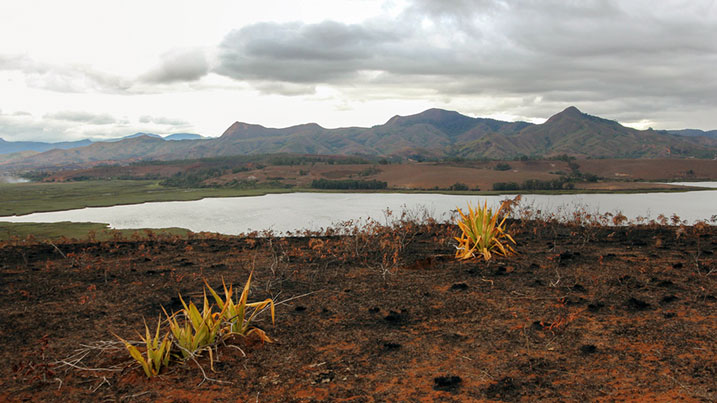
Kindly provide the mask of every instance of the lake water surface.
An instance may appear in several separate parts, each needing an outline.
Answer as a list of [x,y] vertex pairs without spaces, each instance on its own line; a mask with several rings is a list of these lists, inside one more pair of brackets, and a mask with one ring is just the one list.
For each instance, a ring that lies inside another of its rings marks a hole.
[[[425,207],[437,220],[446,220],[457,206],[463,208],[469,203],[473,205],[487,201],[489,206],[498,206],[500,201],[513,195],[489,196],[474,196],[427,194],[411,194],[291,193],[252,197],[210,198],[194,201],[160,202],[31,214],[23,216],[0,217],[0,221],[19,222],[89,222],[108,223],[112,228],[123,229],[181,227],[196,232],[204,231],[228,234],[235,234],[268,229],[279,232],[307,229],[317,230],[344,220],[373,218],[383,222],[385,209],[390,209],[397,215],[402,209],[415,210]],[[670,193],[616,194],[532,195],[524,195],[522,204],[544,211],[568,215],[577,209],[584,209],[592,213],[621,212],[631,220],[640,216],[652,219],[661,214],[668,216],[675,214],[691,223],[700,220],[708,219],[717,214],[717,190]]]

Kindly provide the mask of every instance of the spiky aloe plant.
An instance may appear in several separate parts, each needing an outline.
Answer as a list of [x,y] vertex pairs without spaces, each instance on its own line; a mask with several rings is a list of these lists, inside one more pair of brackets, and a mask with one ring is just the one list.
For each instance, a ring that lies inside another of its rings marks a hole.
[[[194,357],[197,353],[205,349],[209,351],[210,357],[210,361],[213,362],[211,346],[216,342],[217,338],[221,331],[223,311],[218,313],[213,312],[208,300],[205,291],[203,299],[203,308],[201,313],[191,300],[188,305],[179,294],[180,300],[183,306],[183,309],[170,315],[163,309],[167,318],[174,341],[179,348],[183,357],[186,358]],[[177,317],[178,313],[184,316],[184,322],[181,326]]]
[[[251,273],[236,304],[233,299],[233,287],[231,283],[228,289],[223,279],[223,285],[225,297],[222,299],[209,284],[205,281],[207,287],[214,298],[218,307],[222,310],[223,314],[222,318],[225,322],[230,324],[230,333],[245,336],[252,334],[257,334],[264,341],[271,342],[271,340],[264,331],[258,328],[251,326],[251,322],[258,313],[268,305],[271,311],[272,323],[274,323],[275,313],[274,301],[270,298],[263,301],[251,303],[247,302],[250,288],[252,273]],[[253,308],[252,314],[248,314],[248,308]]]
[[494,213],[492,209],[487,207],[487,200],[482,208],[478,207],[474,210],[469,203],[467,216],[458,208],[458,212],[460,216],[457,223],[461,231],[460,237],[454,237],[458,242],[456,254],[456,258],[463,260],[472,258],[476,256],[481,256],[487,261],[491,259],[493,254],[505,256],[516,253],[515,250],[507,243],[509,241],[515,244],[514,240],[509,234],[505,232],[505,215],[499,223],[497,223],[506,204],[505,201]]
[[160,343],[160,332],[161,318],[158,322],[156,331],[154,337],[152,338],[148,327],[145,320],[145,327],[146,333],[145,337],[140,336],[145,345],[145,349],[146,359],[139,350],[139,349],[127,341],[116,335],[119,340],[122,341],[132,357],[141,365],[146,375],[150,378],[159,374],[161,368],[167,366],[170,358],[171,345],[167,333]]

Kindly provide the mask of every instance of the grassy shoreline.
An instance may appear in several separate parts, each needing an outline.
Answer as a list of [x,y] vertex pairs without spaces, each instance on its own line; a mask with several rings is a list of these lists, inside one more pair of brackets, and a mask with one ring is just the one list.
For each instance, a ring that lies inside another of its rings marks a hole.
[[40,212],[60,211],[90,207],[105,207],[153,202],[176,201],[190,201],[210,197],[232,197],[259,196],[271,193],[288,193],[289,189],[252,189],[244,190],[224,188],[207,188],[187,189],[163,187],[155,180],[146,181],[138,180],[118,180],[116,181],[96,181],[53,183],[0,184],[0,217],[16,215],[17,216]]

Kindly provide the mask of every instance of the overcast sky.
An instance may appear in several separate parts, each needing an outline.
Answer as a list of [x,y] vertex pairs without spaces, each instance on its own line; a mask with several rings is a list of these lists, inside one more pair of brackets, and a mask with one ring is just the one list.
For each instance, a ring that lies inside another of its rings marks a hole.
[[636,127],[717,129],[717,3],[709,0],[541,0],[505,1],[483,0],[379,0],[147,1],[3,0],[0,4],[0,136],[6,140],[34,140],[53,141],[122,136],[141,131],[158,133],[191,132],[218,137],[234,120],[279,127],[315,121],[325,127],[368,126],[383,123],[392,116],[414,114],[433,107],[455,110],[470,116],[539,122],[569,106]]

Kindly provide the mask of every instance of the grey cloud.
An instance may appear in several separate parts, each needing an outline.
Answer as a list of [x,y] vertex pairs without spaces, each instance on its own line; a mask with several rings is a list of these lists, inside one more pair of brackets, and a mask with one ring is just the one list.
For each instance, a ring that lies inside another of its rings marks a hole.
[[[497,99],[522,99],[519,108],[540,112],[544,109],[582,102],[599,108],[593,112],[622,117],[626,107],[635,107],[635,114],[647,119],[657,119],[677,108],[696,108],[706,114],[717,107],[717,14],[711,1],[677,2],[594,0],[568,2],[556,0],[511,2],[495,0],[415,0],[402,15],[393,20],[377,19],[354,25],[328,21],[316,24],[288,23],[259,23],[227,34],[220,46],[217,73],[249,83],[261,91],[292,95],[291,91],[280,91],[293,85],[304,90],[295,94],[308,93],[315,85],[328,84],[360,98],[417,96],[434,99],[466,96],[482,96]],[[540,105],[532,101],[541,96]]]
[[476,26],[477,19],[481,19],[504,10],[508,7],[506,3],[502,1],[488,0],[414,0],[411,5],[404,14],[404,18],[410,19],[419,24],[425,18],[432,20],[435,23],[446,26],[451,30],[460,29],[468,32],[473,36],[480,35],[480,30]]
[[108,114],[94,114],[89,112],[79,111],[61,111],[54,113],[45,115],[44,118],[49,119],[81,123],[97,125],[105,125],[118,123],[117,119]]
[[270,94],[275,94],[288,96],[309,95],[316,93],[316,85],[310,83],[308,84],[288,82],[266,81],[257,81],[252,84],[254,88],[263,93]]
[[159,66],[142,76],[141,80],[151,83],[159,83],[163,84],[179,82],[193,81],[197,80],[209,73],[209,64],[206,56],[203,50],[199,49],[178,49],[162,54]]
[[248,26],[228,34],[220,45],[220,65],[215,69],[218,73],[240,80],[273,80],[292,83],[316,83],[349,80],[357,75],[358,71],[371,68],[373,59],[378,48],[401,40],[399,33],[373,26],[349,25],[328,21],[316,24],[289,23],[285,24],[271,23],[261,23]]
[[685,5],[672,2],[645,2],[589,1],[577,3],[551,0],[526,2],[519,7],[512,6],[509,11],[515,19],[505,19],[503,26],[506,36],[519,46],[543,54],[572,57],[624,56],[627,60],[635,56],[652,58],[696,55],[715,52],[717,45],[714,40],[717,30],[714,20],[700,18],[697,9],[690,19],[681,18],[678,10]]

